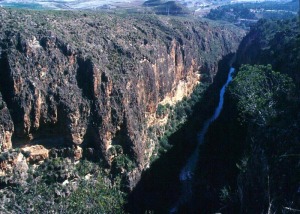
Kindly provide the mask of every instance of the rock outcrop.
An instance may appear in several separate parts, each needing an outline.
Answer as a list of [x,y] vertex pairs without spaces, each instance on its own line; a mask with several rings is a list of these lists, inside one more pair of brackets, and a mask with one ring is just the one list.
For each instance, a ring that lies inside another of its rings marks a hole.
[[27,161],[30,162],[36,163],[41,162],[48,158],[49,158],[49,150],[44,147],[45,146],[39,145],[35,145],[31,146],[22,148],[22,152],[26,154],[28,154]]
[[19,11],[0,9],[0,88],[5,104],[1,111],[0,121],[2,145],[2,150],[11,147],[11,137],[13,133],[13,146],[19,142],[34,142],[50,147],[75,144],[97,148],[109,163],[108,150],[117,145],[122,147],[123,151],[136,165],[138,169],[142,169],[148,164],[153,148],[147,148],[147,118],[155,114],[159,102],[175,102],[190,94],[195,86],[202,81],[211,81],[216,73],[218,61],[224,56],[235,51],[243,35],[241,31],[231,26],[227,27],[187,18],[174,18],[142,15],[102,14],[83,12],[55,12]]
[[2,98],[1,92],[0,94],[0,151],[6,151],[12,147],[12,145],[11,138],[14,131],[14,128],[12,119],[10,115],[9,109],[8,109],[6,104]]

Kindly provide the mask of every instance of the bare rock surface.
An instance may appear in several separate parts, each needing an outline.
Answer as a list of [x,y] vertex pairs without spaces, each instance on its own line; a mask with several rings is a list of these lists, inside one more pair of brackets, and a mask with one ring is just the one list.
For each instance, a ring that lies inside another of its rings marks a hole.
[[[147,148],[149,118],[154,118],[158,103],[175,103],[191,93],[196,85],[204,81],[212,81],[217,71],[218,61],[225,55],[235,52],[244,33],[231,26],[224,26],[187,18],[165,17],[140,14],[136,15],[124,14],[103,14],[88,12],[46,12],[0,9],[0,89],[2,96],[0,102],[4,104],[0,110],[0,137],[3,150],[25,143],[36,142],[47,147],[69,145],[79,145],[97,148],[103,158],[110,162],[108,152],[110,148],[118,145],[128,157],[136,163],[137,169],[142,170],[149,162],[153,148]],[[81,156],[80,148],[75,156]],[[46,156],[46,149],[40,157]]]
[[48,158],[49,158],[49,150],[44,147],[45,146],[39,145],[32,145],[34,146],[30,146],[22,148],[22,152],[24,153],[28,153],[28,158],[26,159],[30,162],[39,162],[43,161]]

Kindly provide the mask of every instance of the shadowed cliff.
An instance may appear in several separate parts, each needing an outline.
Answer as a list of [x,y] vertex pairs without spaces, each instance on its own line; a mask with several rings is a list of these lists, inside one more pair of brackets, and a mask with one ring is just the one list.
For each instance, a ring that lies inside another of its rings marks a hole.
[[[218,104],[219,98],[219,93],[220,89],[226,80],[230,66],[230,62],[233,57],[233,54],[226,56],[218,62],[218,72],[212,85],[206,91],[199,103],[196,104],[194,108],[194,112],[183,127],[170,136],[168,140],[173,146],[168,152],[164,154],[156,161],[152,164],[150,168],[143,173],[140,181],[131,193],[130,192],[127,208],[130,213],[144,213],[147,211],[153,211],[156,213],[168,213],[180,196],[181,184],[179,180],[179,175],[181,170],[197,144],[197,135],[206,120],[213,114],[214,110]],[[206,206],[203,204],[188,202],[189,206],[180,207],[179,213],[198,213],[196,206]],[[209,197],[210,193],[207,191],[202,193],[204,197]]]

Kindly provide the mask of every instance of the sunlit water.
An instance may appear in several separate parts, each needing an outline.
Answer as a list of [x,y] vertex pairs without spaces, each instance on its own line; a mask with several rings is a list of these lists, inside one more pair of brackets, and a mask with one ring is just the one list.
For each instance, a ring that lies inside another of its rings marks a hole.
[[218,105],[213,115],[207,121],[206,120],[202,129],[198,134],[197,139],[197,144],[196,148],[193,153],[188,160],[186,164],[182,169],[179,177],[181,184],[182,188],[181,195],[179,199],[174,206],[170,211],[170,213],[176,213],[179,206],[189,200],[192,194],[192,182],[193,176],[198,160],[199,156],[199,152],[200,146],[204,141],[205,134],[207,133],[208,129],[212,122],[214,122],[219,116],[221,112],[223,105],[224,100],[224,96],[226,88],[232,79],[232,73],[234,72],[234,68],[230,68],[230,69],[226,83],[223,86],[220,91],[220,96]]

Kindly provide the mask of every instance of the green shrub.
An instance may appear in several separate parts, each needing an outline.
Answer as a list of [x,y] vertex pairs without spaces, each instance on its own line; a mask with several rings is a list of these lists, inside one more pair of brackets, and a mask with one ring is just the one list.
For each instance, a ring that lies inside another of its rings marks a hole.
[[295,87],[291,78],[284,74],[273,71],[271,65],[264,66],[262,65],[256,65],[252,66],[248,65],[243,65],[240,69],[236,77],[233,81],[230,90],[233,95],[238,99],[238,107],[241,113],[241,115],[244,119],[252,122],[257,125],[262,126],[268,125],[278,117],[286,112],[285,109],[291,98]]
[[[76,166],[65,159],[56,158],[45,162],[44,164],[36,168],[31,167],[28,171],[29,176],[25,185],[18,185],[8,186],[0,190],[0,213],[45,213],[46,210],[48,213],[123,213],[123,206],[126,196],[121,190],[121,180],[118,176],[113,180],[109,179],[107,174],[102,171],[98,164],[84,160],[79,162]],[[68,182],[61,183],[57,176],[62,177],[68,170],[76,176],[72,177],[68,177]]]
[[158,104],[158,106],[156,112],[156,113],[158,117],[162,117],[165,116],[168,110],[167,106],[165,105]]

